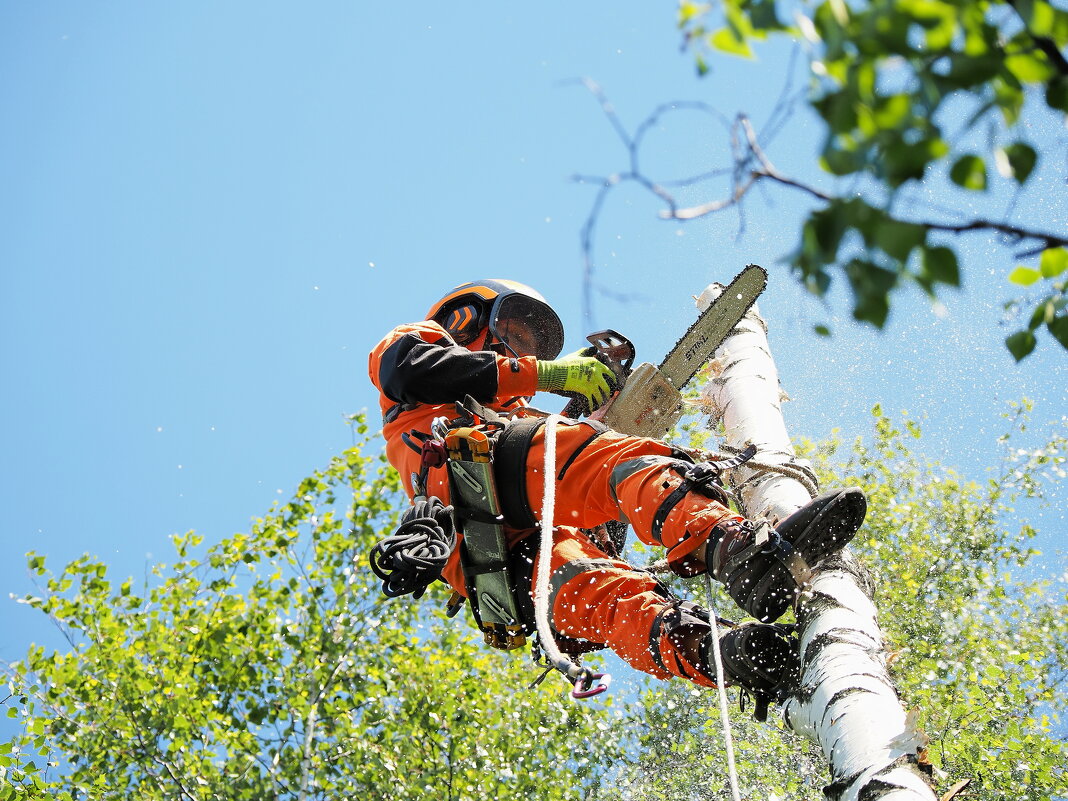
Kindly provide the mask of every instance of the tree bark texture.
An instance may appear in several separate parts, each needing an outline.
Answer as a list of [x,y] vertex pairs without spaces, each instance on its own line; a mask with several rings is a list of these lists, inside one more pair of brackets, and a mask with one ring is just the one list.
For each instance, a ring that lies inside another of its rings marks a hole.
[[[859,561],[847,549],[825,561],[815,570],[810,590],[803,595],[798,610],[801,663],[800,682],[784,705],[784,720],[791,729],[820,745],[829,763],[831,782],[824,790],[827,797],[836,801],[932,801],[935,796],[917,760],[925,741],[904,710],[886,670],[884,643],[874,607],[872,581]],[[755,305],[720,347],[712,364],[712,375],[702,392],[702,404],[710,412],[713,426],[722,421],[727,448],[740,450],[752,442],[759,449],[754,461],[735,470],[729,478],[744,514],[751,519],[767,518],[773,525],[809,501],[814,482],[807,464],[796,459],[781,412],[783,395],[768,343],[766,326]],[[697,300],[702,311],[723,290],[718,284],[710,285]],[[783,466],[781,473],[753,464]]]

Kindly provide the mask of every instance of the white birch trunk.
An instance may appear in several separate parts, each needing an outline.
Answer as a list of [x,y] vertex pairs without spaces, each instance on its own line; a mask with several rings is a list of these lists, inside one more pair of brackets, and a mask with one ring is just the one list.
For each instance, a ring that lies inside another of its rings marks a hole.
[[[860,798],[884,801],[931,801],[936,797],[917,764],[917,754],[925,741],[905,712],[887,673],[883,640],[872,599],[872,586],[866,571],[847,549],[820,565],[798,611],[802,669],[800,683],[784,706],[784,720],[790,728],[819,744],[829,763],[831,782],[824,790],[831,800],[852,801]],[[781,391],[763,320],[755,306],[717,351],[712,376],[703,392],[703,401],[712,414],[712,423],[723,422],[727,445],[740,449],[753,442],[759,450],[754,462],[797,465],[780,409]],[[748,518],[767,517],[773,524],[809,501],[810,495],[802,479],[744,466],[731,477],[744,512]],[[697,301],[702,311],[722,290],[713,283]]]

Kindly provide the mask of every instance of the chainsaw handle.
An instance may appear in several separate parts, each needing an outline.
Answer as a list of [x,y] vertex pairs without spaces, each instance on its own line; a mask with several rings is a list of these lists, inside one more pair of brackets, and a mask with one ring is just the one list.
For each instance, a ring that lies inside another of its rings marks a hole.
[[[631,372],[636,355],[636,349],[631,341],[611,328],[589,334],[586,338],[592,346],[583,353],[596,358],[612,370],[616,378],[615,392],[619,391],[624,385]],[[596,410],[588,409],[585,400],[581,398],[572,398],[563,410],[562,415],[573,419],[591,414]]]
[[592,346],[594,351],[593,355],[615,372],[621,387],[630,374],[636,355],[636,349],[631,341],[614,330],[606,329],[588,335],[587,340]]

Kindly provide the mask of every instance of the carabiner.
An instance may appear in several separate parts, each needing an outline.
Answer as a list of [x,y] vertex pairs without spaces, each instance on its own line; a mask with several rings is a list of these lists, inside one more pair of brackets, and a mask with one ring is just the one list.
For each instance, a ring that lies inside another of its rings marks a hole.
[[[611,680],[610,674],[586,671],[575,680],[571,694],[571,697],[575,699],[583,699],[592,697],[601,694],[607,690]],[[599,684],[593,685],[600,680]]]

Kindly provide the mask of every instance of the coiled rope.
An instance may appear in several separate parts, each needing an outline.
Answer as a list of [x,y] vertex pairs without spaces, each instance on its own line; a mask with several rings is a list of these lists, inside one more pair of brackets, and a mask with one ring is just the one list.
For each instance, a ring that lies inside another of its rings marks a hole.
[[377,543],[371,551],[369,557],[371,569],[382,581],[382,591],[388,597],[398,597],[410,593],[418,600],[432,583],[438,579],[455,545],[456,539],[451,518],[452,507],[446,506],[436,497],[425,498],[420,496],[415,499],[413,506],[404,512],[396,532]]

